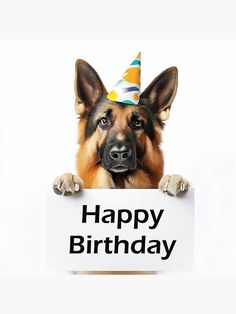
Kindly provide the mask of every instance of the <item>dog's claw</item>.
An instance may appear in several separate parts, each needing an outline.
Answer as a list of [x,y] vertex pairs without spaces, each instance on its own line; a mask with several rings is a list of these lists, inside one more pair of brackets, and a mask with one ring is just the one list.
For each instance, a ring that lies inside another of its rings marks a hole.
[[177,174],[173,174],[175,175],[164,175],[161,179],[159,183],[158,187],[162,192],[166,192],[170,195],[175,196],[181,192],[183,192],[187,191],[190,185],[189,183],[186,179],[181,176]]
[[61,195],[62,193],[62,192],[57,186],[53,186],[53,189],[56,194]]
[[79,190],[79,184],[77,182],[75,185],[75,192],[78,192]]
[[56,194],[60,195],[67,196],[77,193],[83,185],[83,183],[81,179],[77,176],[70,173],[66,173],[56,178],[53,183],[53,189]]

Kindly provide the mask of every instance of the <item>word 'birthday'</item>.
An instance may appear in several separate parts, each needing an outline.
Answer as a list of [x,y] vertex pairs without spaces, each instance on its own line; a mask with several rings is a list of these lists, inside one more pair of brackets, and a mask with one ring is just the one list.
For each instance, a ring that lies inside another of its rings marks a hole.
[[[116,235],[113,237],[105,236],[104,239],[94,239],[92,235],[71,235],[69,249],[70,254],[117,254],[160,254],[161,259],[165,260],[169,258],[177,241],[175,240],[169,240],[171,241],[156,239],[149,240],[144,234],[138,239],[129,240],[120,237],[120,235]],[[88,205],[82,205],[82,224],[112,224],[117,231],[128,225],[133,229],[137,229],[145,224],[148,229],[156,229],[159,225],[164,213],[164,209],[157,210],[151,209],[136,209],[132,210],[126,209],[119,209],[115,210],[111,209],[105,209],[101,210],[101,205],[95,205],[94,209],[88,209]]]

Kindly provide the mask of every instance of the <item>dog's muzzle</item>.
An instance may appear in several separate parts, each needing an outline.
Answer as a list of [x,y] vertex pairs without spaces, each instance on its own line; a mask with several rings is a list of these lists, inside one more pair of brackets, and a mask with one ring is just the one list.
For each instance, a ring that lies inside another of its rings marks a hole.
[[113,146],[105,152],[104,151],[105,155],[103,159],[103,166],[108,170],[112,172],[117,173],[125,172],[130,170],[134,170],[136,167],[136,153],[134,149],[132,151],[131,147],[130,147],[123,145],[119,147],[117,146]]

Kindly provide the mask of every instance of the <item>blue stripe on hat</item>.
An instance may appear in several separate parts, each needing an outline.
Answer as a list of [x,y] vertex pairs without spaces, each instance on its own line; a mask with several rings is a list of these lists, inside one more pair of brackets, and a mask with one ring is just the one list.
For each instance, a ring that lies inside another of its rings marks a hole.
[[122,103],[135,105],[137,104],[129,100],[122,100]]
[[139,91],[139,88],[134,86],[131,87],[123,88],[123,91],[126,92],[135,91]]
[[140,65],[142,63],[138,60],[134,60],[131,64],[132,65]]

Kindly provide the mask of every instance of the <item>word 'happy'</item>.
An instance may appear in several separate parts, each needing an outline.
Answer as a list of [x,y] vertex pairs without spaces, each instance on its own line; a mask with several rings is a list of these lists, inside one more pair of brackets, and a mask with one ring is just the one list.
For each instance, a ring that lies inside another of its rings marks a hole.
[[154,209],[150,209],[150,215],[147,210],[143,209],[137,209],[133,211],[126,209],[121,209],[117,210],[117,215],[115,210],[107,209],[103,210],[103,215],[101,218],[100,211],[100,205],[95,205],[95,211],[89,212],[87,210],[87,205],[83,205],[82,223],[87,223],[87,217],[89,216],[94,218],[94,223],[100,223],[100,221],[103,223],[116,223],[117,229],[121,229],[124,224],[132,223],[134,229],[138,228],[140,224],[146,223],[150,216],[151,222],[148,229],[155,229],[158,225],[164,211],[162,208],[156,216]]
[[[166,260],[170,257],[177,240],[171,240],[169,244],[167,240],[148,240],[146,236],[142,235],[139,239],[132,241],[125,239],[120,239],[120,235],[115,235],[113,238],[109,237],[105,237],[101,240],[93,239],[92,235],[83,236],[81,235],[72,235],[70,238],[70,248],[69,250],[70,254],[97,254],[105,252],[107,254],[118,254],[120,253],[127,254],[131,253],[136,254],[161,254],[161,259]],[[95,210],[88,210],[87,205],[82,205],[82,223],[91,224],[91,223],[100,224],[113,224],[118,231],[130,223],[133,229],[137,229],[142,225],[147,224],[148,229],[156,229],[158,226],[163,216],[164,209],[159,210],[157,211],[153,209],[145,210],[147,209],[136,209],[132,211],[128,209],[120,209],[116,210],[110,209],[104,209],[101,214],[100,205],[95,205]]]

